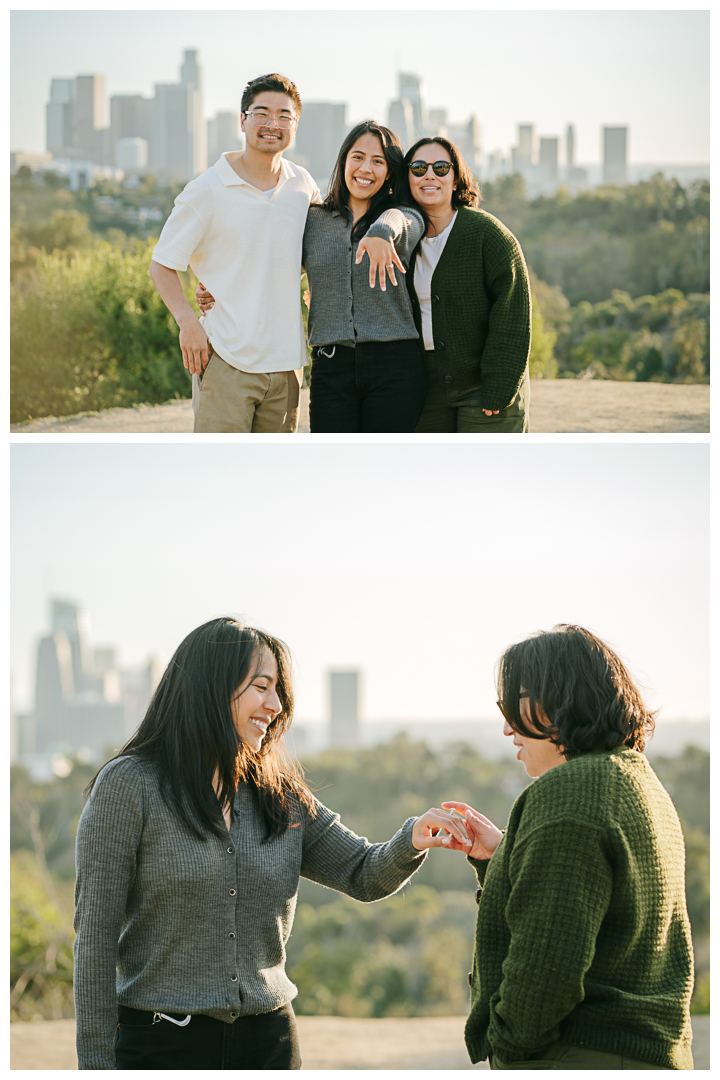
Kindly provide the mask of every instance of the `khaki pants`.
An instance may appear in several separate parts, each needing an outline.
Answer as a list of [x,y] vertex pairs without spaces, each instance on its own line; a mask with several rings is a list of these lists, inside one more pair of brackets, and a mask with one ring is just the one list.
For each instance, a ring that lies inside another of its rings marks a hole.
[[201,379],[195,374],[192,378],[192,397],[194,416],[194,432],[209,433],[225,432],[242,433],[294,433],[297,429],[300,385],[303,370],[262,373],[248,373],[228,365],[218,354],[213,352]]
[[511,1070],[520,1069],[561,1069],[606,1070],[622,1069],[627,1070],[652,1070],[669,1071],[664,1067],[623,1055],[593,1050],[568,1044],[561,1041],[556,1041],[550,1045],[540,1057],[521,1061],[503,1062],[495,1055],[490,1056],[490,1068]]

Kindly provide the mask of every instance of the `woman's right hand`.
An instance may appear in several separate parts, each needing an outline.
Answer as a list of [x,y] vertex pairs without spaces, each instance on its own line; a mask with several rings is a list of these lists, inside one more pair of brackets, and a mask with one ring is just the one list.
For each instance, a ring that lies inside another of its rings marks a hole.
[[211,293],[207,290],[201,282],[198,282],[198,286],[196,290],[195,296],[198,306],[203,314],[212,309],[214,305],[215,300]]
[[458,849],[463,851],[471,858],[479,860],[486,860],[490,858],[498,846],[504,834],[489,819],[475,810],[464,802],[444,802],[440,805],[446,809],[453,809],[457,811],[464,817],[467,830],[473,845],[469,850],[464,846],[457,845]]

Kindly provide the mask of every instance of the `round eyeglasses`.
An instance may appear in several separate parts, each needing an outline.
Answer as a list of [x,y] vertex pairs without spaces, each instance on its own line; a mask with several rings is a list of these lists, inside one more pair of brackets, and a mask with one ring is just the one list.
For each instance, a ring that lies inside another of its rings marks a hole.
[[412,174],[417,177],[423,177],[427,172],[428,168],[432,166],[433,171],[436,176],[441,177],[446,176],[453,167],[451,162],[442,160],[431,163],[419,160],[413,162],[409,164],[409,169]]
[[245,116],[250,119],[255,126],[270,126],[273,122],[281,129],[285,130],[290,129],[297,119],[295,115],[275,115],[263,110],[254,110],[246,113]]
[[[500,700],[499,699],[496,703],[502,714],[505,720],[510,724],[510,719],[507,713],[507,703]],[[527,698],[530,696],[528,692],[520,692],[518,696],[521,698]]]

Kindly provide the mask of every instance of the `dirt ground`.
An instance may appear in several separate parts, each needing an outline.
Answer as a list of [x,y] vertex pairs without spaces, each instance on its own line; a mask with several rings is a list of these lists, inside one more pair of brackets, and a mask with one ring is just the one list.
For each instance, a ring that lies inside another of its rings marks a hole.
[[[710,394],[708,385],[686,385],[562,379],[533,381],[531,385],[530,433],[705,433],[710,431]],[[27,423],[10,426],[12,433],[173,433],[192,433],[192,409],[189,401],[176,401],[161,406],[141,406],[62,418],[48,417]],[[302,390],[299,432],[309,433],[308,390]]]
[[[349,1019],[334,1017],[302,1017],[297,1018],[304,1070],[446,1070],[489,1069],[487,1062],[471,1066],[463,1041],[464,1017],[443,1017],[396,1019]],[[77,1070],[74,1020],[57,1020],[34,1023],[16,1023],[11,1025],[11,1070]],[[710,1069],[710,1016],[693,1017],[695,1069]]]

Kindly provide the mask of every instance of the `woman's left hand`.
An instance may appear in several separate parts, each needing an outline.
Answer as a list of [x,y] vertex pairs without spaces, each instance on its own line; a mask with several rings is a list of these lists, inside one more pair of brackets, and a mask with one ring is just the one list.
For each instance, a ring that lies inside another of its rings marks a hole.
[[[412,844],[418,850],[425,850],[431,847],[449,847],[455,850],[469,851],[472,846],[472,841],[463,818],[442,809],[432,808],[414,822],[412,833]],[[442,830],[447,834],[441,836]]]
[[373,289],[375,285],[376,271],[381,290],[386,292],[386,273],[393,285],[397,285],[394,268],[395,265],[404,275],[405,269],[396,251],[393,243],[378,237],[365,237],[359,242],[356,260],[357,265],[361,262],[364,254],[367,253],[370,261],[369,276],[369,285]]
[[198,286],[195,294],[196,300],[201,311],[204,315],[208,311],[212,310],[215,300],[213,296],[205,287],[201,282],[198,282]]

